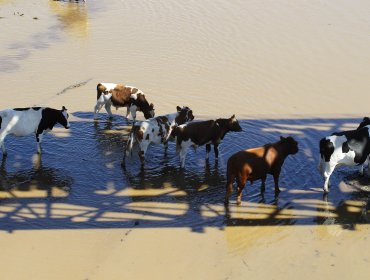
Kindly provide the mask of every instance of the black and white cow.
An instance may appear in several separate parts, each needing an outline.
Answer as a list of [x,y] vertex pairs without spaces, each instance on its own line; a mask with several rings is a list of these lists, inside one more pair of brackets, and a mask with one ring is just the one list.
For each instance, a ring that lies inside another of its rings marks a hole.
[[0,111],[0,143],[3,152],[3,156],[7,156],[7,153],[4,142],[7,135],[22,136],[27,136],[34,133],[36,136],[38,153],[41,153],[41,144],[43,135],[47,132],[53,129],[54,126],[58,123],[67,129],[70,127],[68,120],[69,116],[65,107],[63,106],[62,110],[59,110],[46,107],[18,108],[4,110]]
[[333,134],[320,140],[320,159],[319,170],[325,181],[323,189],[325,193],[329,193],[329,179],[332,173],[337,166],[352,166],[361,165],[360,170],[360,174],[363,175],[365,165],[368,169],[370,149],[370,119],[365,117],[357,129]]
[[170,114],[159,116],[143,121],[139,123],[135,123],[132,127],[126,148],[126,156],[131,155],[133,147],[135,143],[138,143],[140,147],[139,155],[140,157],[142,167],[144,166],[145,158],[145,154],[149,145],[152,143],[157,144],[165,144],[165,150],[167,150],[168,143],[167,143],[175,126],[180,125],[193,120],[194,118],[192,110],[188,107],[182,107],[177,106],[177,112]]
[[211,149],[211,144],[215,145],[214,146],[214,152],[217,161],[219,152],[218,147],[221,141],[228,132],[232,131],[236,132],[243,131],[238,121],[234,114],[232,117],[225,119],[220,118],[215,120],[201,121],[193,122],[176,127],[173,133],[173,135],[177,137],[177,151],[180,155],[181,167],[185,167],[185,161],[187,150],[191,147],[195,148],[202,145],[206,145],[206,159],[208,160],[209,153]]

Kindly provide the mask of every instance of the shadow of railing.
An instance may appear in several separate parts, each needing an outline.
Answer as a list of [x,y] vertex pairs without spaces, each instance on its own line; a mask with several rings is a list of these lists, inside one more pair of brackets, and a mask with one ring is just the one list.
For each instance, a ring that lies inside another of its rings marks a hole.
[[[244,132],[227,134],[220,147],[220,158],[217,165],[212,154],[209,162],[205,162],[205,148],[189,152],[185,169],[180,169],[174,143],[170,143],[167,156],[162,146],[151,146],[148,151],[145,170],[141,171],[137,155],[127,160],[125,169],[121,168],[122,154],[129,128],[127,121],[123,117],[115,116],[112,123],[103,117],[99,122],[94,122],[92,113],[76,112],[77,121],[73,121],[68,136],[57,132],[44,136],[42,162],[37,166],[32,159],[35,152],[35,140],[31,137],[6,139],[9,154],[0,171],[0,181],[3,187],[0,191],[0,229],[10,232],[17,230],[54,229],[125,228],[187,228],[195,232],[204,232],[206,227],[224,228],[233,226],[316,225],[340,224],[344,229],[356,229],[356,224],[369,224],[369,194],[359,189],[369,183],[364,179],[359,180],[355,169],[341,168],[333,174],[331,193],[324,198],[321,188],[323,183],[317,171],[318,157],[318,143],[320,138],[336,131],[355,127],[361,119],[269,119],[259,120],[251,119],[239,120]],[[235,196],[232,196],[230,207],[225,208],[223,202],[225,191],[225,167],[228,157],[238,150],[252,147],[277,140],[280,135],[292,135],[299,142],[300,150],[298,154],[287,159],[281,175],[281,194],[275,197],[271,177],[266,182],[267,189],[264,195],[260,194],[259,181],[245,187],[242,206],[235,206]]]

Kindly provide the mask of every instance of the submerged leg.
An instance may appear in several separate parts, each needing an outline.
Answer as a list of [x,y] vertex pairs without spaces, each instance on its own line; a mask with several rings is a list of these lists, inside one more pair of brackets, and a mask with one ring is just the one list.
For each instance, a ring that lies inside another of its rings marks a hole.
[[103,102],[99,100],[97,100],[97,102],[94,108],[94,119],[97,119],[97,115],[98,113],[104,105],[105,104],[104,100]]
[[2,150],[3,154],[3,158],[5,156],[7,156],[7,151],[5,147],[5,139],[6,135],[5,133],[1,133],[0,136],[0,143]]
[[109,102],[108,101],[105,105],[105,109],[109,115],[109,118],[113,118],[113,115],[111,109],[111,103]]
[[218,143],[214,143],[214,151],[216,160],[218,160],[219,154],[219,149],[218,148],[219,144]]
[[206,160],[210,159],[209,158],[209,154],[211,150],[211,145],[210,144],[206,144]]
[[237,205],[240,205],[241,203],[242,192],[245,186],[247,179],[246,177],[240,177],[238,178],[237,195]]
[[324,180],[325,180],[323,189],[326,194],[327,192],[328,194],[330,185],[329,180],[331,175],[335,168],[335,165],[334,165],[327,163],[326,163],[324,167],[324,173],[323,171]]
[[184,146],[186,147],[182,146],[180,151],[180,155],[181,167],[184,168],[185,166],[185,161],[188,147]]
[[39,153],[40,155],[42,151],[41,147],[41,144],[43,136],[43,133],[39,134],[36,134],[37,148],[38,155]]
[[261,180],[262,181],[261,184],[261,193],[264,193],[265,191],[265,185],[266,177],[262,177]]

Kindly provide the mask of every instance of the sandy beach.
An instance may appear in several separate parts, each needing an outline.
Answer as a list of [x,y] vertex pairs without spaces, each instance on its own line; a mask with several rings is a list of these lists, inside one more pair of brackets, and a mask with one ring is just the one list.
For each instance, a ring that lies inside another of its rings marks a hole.
[[[323,195],[323,181],[317,169],[320,139],[334,132],[356,128],[364,116],[369,116],[370,30],[368,14],[370,3],[346,1],[177,1],[100,1],[74,2],[23,0],[0,0],[0,55],[1,109],[32,106],[67,107],[70,114],[71,130],[57,127],[44,138],[42,159],[37,155],[35,137],[7,138],[8,157],[2,160],[0,168],[0,234],[2,279],[244,279],[254,277],[262,279],[368,279],[370,272],[370,178],[358,176],[358,168],[338,168],[331,178],[332,186],[328,196]],[[100,82],[119,82],[138,87],[155,106],[156,115],[174,112],[177,105],[190,107],[198,120],[236,115],[244,131],[227,135],[220,146],[220,159],[216,165],[213,153],[208,164],[205,160],[205,147],[189,152],[185,169],[181,169],[174,143],[170,143],[167,157],[160,145],[149,148],[145,170],[141,171],[138,157],[130,158],[124,170],[121,166],[122,153],[130,126],[124,116],[125,110],[119,108],[111,122],[103,108],[96,123],[92,118],[96,99],[96,85]],[[245,187],[241,206],[236,205],[234,192],[229,207],[224,207],[226,161],[236,151],[278,141],[280,135],[292,136],[298,141],[300,151],[285,162],[280,179],[282,193],[274,195],[272,178],[268,178],[265,195],[261,195],[258,181]]]

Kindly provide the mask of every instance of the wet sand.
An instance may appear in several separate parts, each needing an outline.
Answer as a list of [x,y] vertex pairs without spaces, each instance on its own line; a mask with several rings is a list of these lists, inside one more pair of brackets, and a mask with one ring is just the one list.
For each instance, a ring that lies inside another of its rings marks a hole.
[[[367,3],[354,4],[350,1],[293,3],[287,1],[179,2],[173,1],[138,2],[134,1],[90,1],[86,4],[50,1],[0,1],[0,56],[1,108],[41,105],[56,107],[67,106],[71,115],[71,130],[58,128],[44,138],[42,160],[37,156],[34,138],[7,139],[8,157],[2,161],[0,169],[0,234],[2,274],[5,279],[242,279],[249,277],[275,279],[318,278],[335,279],[348,278],[367,279],[370,272],[369,262],[370,222],[369,178],[359,178],[356,168],[340,168],[333,174],[330,194],[323,197],[323,182],[318,173],[318,140],[332,132],[355,128],[363,116],[369,116],[369,31]],[[206,164],[204,147],[189,153],[185,170],[180,170],[174,144],[170,143],[167,157],[161,146],[149,148],[147,166],[140,172],[138,157],[129,159],[125,169],[121,169],[122,152],[129,126],[120,109],[110,123],[103,108],[97,123],[93,121],[92,109],[95,104],[95,85],[100,82],[122,82],[139,87],[155,105],[157,115],[174,111],[177,105],[189,105],[198,119],[228,117],[235,112],[244,132],[227,134],[220,148],[220,161],[215,165],[213,153]],[[223,206],[226,160],[236,151],[277,140],[280,135],[291,135],[299,141],[300,153],[286,160],[281,177],[282,193],[274,195],[272,178],[268,179],[265,195],[260,195],[258,181],[244,189],[242,206],[236,207],[234,193],[229,209]]]

